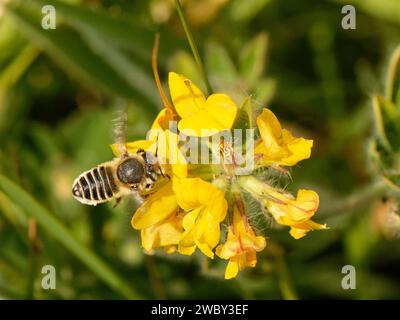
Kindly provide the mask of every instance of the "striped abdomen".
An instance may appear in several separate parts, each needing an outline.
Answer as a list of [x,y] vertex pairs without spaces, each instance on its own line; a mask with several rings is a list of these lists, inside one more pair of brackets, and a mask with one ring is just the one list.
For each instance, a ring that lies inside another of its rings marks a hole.
[[75,198],[79,201],[83,203],[91,205],[95,205],[111,200],[115,195],[118,191],[118,187],[115,183],[111,168],[105,165],[100,165],[92,169],[81,174],[75,181],[72,188],[72,193]]

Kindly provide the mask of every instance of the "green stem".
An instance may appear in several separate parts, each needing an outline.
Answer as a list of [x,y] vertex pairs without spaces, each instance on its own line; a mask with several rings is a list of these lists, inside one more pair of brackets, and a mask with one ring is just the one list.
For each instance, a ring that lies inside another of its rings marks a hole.
[[247,191],[248,192],[256,199],[263,198],[261,197],[266,197],[267,195],[265,191],[274,191],[274,188],[252,176],[248,175],[250,176],[239,176],[237,180],[240,187]]
[[318,212],[318,217],[325,217],[332,216],[351,211],[360,207],[366,206],[370,203],[371,199],[375,199],[383,194],[389,187],[387,183],[383,180],[379,180],[350,195],[346,198],[338,201],[327,207],[322,207]]
[[388,101],[394,101],[396,93],[394,95],[395,84],[397,76],[398,78],[398,74],[400,71],[400,46],[398,46],[392,55],[390,61],[388,73],[386,83],[386,93],[385,95]]
[[208,79],[204,66],[202,62],[195,42],[193,36],[189,27],[181,5],[180,0],[176,0],[176,8],[183,27],[190,46],[194,57],[199,69],[204,82],[207,89],[208,95],[212,94],[213,92],[212,88]]
[[20,78],[23,74],[29,67],[39,54],[39,50],[35,46],[31,45],[26,45],[25,47],[13,61],[4,69],[0,75],[0,88],[6,90],[14,85]]
[[278,257],[278,259],[276,263],[279,285],[282,295],[285,300],[297,300],[298,296],[292,284],[286,262],[284,258],[282,257]]
[[103,261],[94,253],[88,248],[79,243],[65,226],[57,219],[55,215],[50,212],[19,186],[5,176],[0,175],[0,190],[9,197],[11,201],[19,205],[22,210],[28,215],[36,219],[39,225],[50,235],[64,246],[68,250],[77,257],[95,274],[123,297],[130,299],[141,299],[140,295],[132,291],[129,285]]
[[164,288],[162,283],[153,257],[149,255],[145,255],[144,258],[146,268],[148,273],[149,279],[154,295],[157,300],[164,300],[167,298],[165,292]]

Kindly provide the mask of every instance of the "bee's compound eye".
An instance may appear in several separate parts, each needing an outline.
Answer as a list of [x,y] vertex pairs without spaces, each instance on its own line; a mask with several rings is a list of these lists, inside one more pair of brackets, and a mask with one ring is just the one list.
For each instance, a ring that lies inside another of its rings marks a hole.
[[142,163],[137,159],[129,158],[131,159],[126,160],[119,165],[117,171],[117,175],[119,180],[124,183],[127,184],[132,184],[139,183],[142,179],[145,173],[145,169]]
[[83,197],[82,190],[82,189],[79,183],[77,182],[73,185],[72,190],[72,192],[73,196],[77,198],[81,198]]

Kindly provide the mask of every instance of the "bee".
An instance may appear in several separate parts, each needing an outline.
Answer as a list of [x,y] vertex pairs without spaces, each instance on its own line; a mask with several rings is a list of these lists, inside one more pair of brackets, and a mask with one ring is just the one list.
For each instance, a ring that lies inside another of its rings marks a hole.
[[72,194],[75,199],[84,204],[90,205],[94,205],[107,202],[115,198],[118,205],[122,197],[133,194],[142,198],[146,196],[150,193],[154,185],[160,178],[165,176],[155,157],[141,149],[137,150],[134,154],[127,152],[124,138],[122,138],[125,126],[126,116],[123,116],[115,131],[118,137],[117,141],[117,145],[124,150],[121,156],[109,161],[98,165],[91,169],[80,174],[74,181],[72,187]]

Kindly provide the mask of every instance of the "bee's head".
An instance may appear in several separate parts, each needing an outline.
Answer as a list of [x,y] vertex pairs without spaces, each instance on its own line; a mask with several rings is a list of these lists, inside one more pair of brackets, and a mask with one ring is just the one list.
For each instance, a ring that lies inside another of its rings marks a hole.
[[140,182],[145,174],[145,169],[143,161],[137,158],[136,158],[131,157],[124,160],[118,165],[117,170],[117,176],[120,181],[125,184],[132,185],[130,184],[135,184]]

